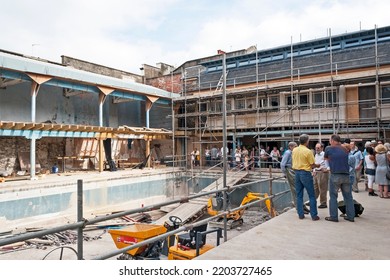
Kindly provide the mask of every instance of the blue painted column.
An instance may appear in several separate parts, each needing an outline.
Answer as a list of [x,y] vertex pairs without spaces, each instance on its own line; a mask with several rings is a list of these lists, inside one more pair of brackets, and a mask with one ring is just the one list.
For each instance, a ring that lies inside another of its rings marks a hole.
[[[35,180],[37,179],[36,174],[36,145],[36,138],[32,135],[30,142],[30,180]],[[40,86],[37,82],[33,81],[31,87],[31,122],[34,123],[36,122],[36,100],[38,92],[40,88]]]
[[[158,98],[147,96],[145,104],[146,108],[146,127],[149,128],[150,128],[150,111],[152,107],[154,102],[158,100]],[[147,144],[146,147],[146,156],[150,155],[151,147],[150,149],[151,139],[147,138],[149,139],[146,139]],[[149,156],[147,163],[148,168],[150,168],[151,164],[151,157]]]

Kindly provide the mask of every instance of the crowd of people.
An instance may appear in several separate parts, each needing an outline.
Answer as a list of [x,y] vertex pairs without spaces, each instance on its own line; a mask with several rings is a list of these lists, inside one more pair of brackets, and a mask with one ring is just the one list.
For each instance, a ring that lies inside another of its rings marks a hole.
[[[376,183],[380,198],[390,199],[389,190],[390,181],[385,177],[389,169],[390,155],[390,144],[375,140],[366,142],[364,151],[359,150],[355,142],[347,138],[342,142],[339,135],[332,135],[329,140],[330,145],[325,148],[323,143],[316,143],[314,152],[309,149],[309,136],[304,134],[299,137],[299,146],[294,142],[288,143],[288,149],[284,154],[281,163],[281,169],[286,178],[291,190],[292,200],[297,212],[299,219],[304,219],[306,214],[310,214],[313,221],[319,220],[317,208],[317,198],[320,202],[318,208],[329,208],[329,216],[324,219],[333,222],[339,222],[338,211],[338,193],[341,192],[346,209],[345,214],[342,214],[345,220],[352,222],[355,220],[355,208],[352,192],[359,192],[358,183],[363,174],[365,178],[366,190],[369,196],[378,196],[374,189]],[[303,200],[305,189],[309,198],[309,203],[305,204]],[[326,196],[329,192],[329,204]],[[311,208],[307,208],[306,204]]]
[[[282,146],[279,150],[278,147],[274,146],[272,151],[268,145],[265,149],[261,144],[260,148],[256,146],[248,147],[244,146],[240,147],[241,146],[236,147],[234,151],[226,148],[227,158],[228,164],[230,168],[234,168],[244,170],[252,170],[255,168],[265,167],[280,168],[280,162],[285,149]],[[217,148],[217,146],[213,146],[212,148],[206,147],[204,151],[205,166],[215,166],[222,163],[223,155],[223,148]],[[190,153],[191,161],[191,166],[199,166],[199,158],[200,160],[199,150],[195,149]]]
[[[319,220],[317,208],[329,208],[329,216],[324,220],[338,222],[338,193],[341,192],[346,210],[343,216],[345,220],[353,222],[355,218],[354,202],[352,193],[360,192],[358,183],[364,176],[365,189],[370,197],[390,198],[389,189],[390,182],[385,175],[389,171],[390,155],[390,143],[372,140],[365,142],[364,149],[359,149],[357,143],[348,139],[341,140],[340,135],[332,135],[329,140],[329,144],[326,148],[322,142],[316,143],[314,151],[309,148],[309,136],[303,133],[299,139],[299,143],[293,142],[288,143],[287,149],[273,147],[273,149],[253,146],[249,148],[245,147],[238,147],[233,151],[226,150],[229,167],[239,170],[249,170],[259,167],[267,167],[280,168],[286,178],[291,190],[292,202],[300,219],[304,219],[308,213],[314,221]],[[221,163],[225,149],[215,147],[205,149],[206,166],[215,166]],[[191,166],[199,166],[200,154],[195,147],[191,155]],[[303,199],[305,189],[310,201],[304,203]],[[319,206],[316,205],[319,198]]]

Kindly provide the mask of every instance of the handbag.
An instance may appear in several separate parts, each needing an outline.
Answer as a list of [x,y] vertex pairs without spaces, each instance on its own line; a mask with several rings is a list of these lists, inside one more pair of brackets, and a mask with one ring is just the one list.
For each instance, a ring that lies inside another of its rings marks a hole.
[[[365,170],[366,175],[370,175],[375,176],[375,171],[377,170],[374,169],[366,168],[366,172]],[[386,175],[387,177],[387,174]]]

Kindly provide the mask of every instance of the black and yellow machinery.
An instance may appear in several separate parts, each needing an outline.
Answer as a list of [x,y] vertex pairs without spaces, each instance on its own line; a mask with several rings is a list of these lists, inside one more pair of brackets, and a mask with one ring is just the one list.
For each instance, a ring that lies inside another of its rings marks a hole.
[[[212,197],[208,200],[207,211],[210,216],[215,216],[219,214],[223,209],[223,196],[222,192],[218,192],[214,197]],[[227,214],[227,228],[231,229],[243,224],[243,215],[247,208],[243,208],[238,210],[232,211]],[[248,192],[241,202],[240,207],[245,205],[251,202],[260,200],[264,199],[268,197],[268,193],[258,193]],[[210,221],[209,224],[212,227],[220,228],[224,226],[224,218],[220,217],[214,221]],[[269,199],[265,199],[264,202],[268,212],[272,215],[271,203]],[[226,205],[229,206],[230,203],[229,198],[230,193],[226,195],[227,199]]]
[[[121,229],[111,229],[107,232],[109,232],[117,248],[121,249],[129,246],[143,241],[150,238],[163,234],[167,232],[167,228],[161,225],[145,224],[140,223],[136,223]],[[129,250],[125,253],[118,257],[118,259],[126,260],[127,259],[159,259],[163,245],[163,241],[160,240],[155,242],[136,248]]]
[[214,248],[214,246],[210,244],[206,243],[206,236],[211,233],[217,233],[216,247],[220,244],[220,238],[222,238],[222,229],[207,230],[207,223],[193,228],[186,233],[176,235],[176,241],[174,245],[169,247],[168,260],[190,260],[197,257]]
[[[219,240],[222,236],[222,230],[217,230],[206,231],[208,225],[206,224],[200,226],[194,227],[186,233],[178,234],[152,242],[146,245],[129,250],[122,254],[118,259],[127,260],[156,260],[160,259],[161,255],[167,255],[169,260],[189,260],[206,252],[215,247],[206,243],[206,235],[212,232],[217,232],[217,247],[219,244]],[[121,249],[160,235],[164,234],[169,231],[177,229],[182,225],[181,219],[176,216],[170,216],[168,221],[161,225],[137,223],[128,226],[121,229],[110,229],[109,232],[117,248]]]

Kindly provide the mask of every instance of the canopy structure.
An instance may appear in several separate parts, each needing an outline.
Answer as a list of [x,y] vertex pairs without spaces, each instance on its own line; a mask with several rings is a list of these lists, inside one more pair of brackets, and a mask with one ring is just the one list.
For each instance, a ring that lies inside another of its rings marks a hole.
[[[23,55],[0,50],[0,86],[4,87],[27,81],[31,83],[31,121],[26,123],[14,122],[0,122],[0,136],[20,136],[31,139],[30,155],[31,169],[30,176],[35,177],[35,140],[44,137],[83,137],[100,139],[102,141],[107,138],[119,138],[146,139],[150,144],[150,140],[171,135],[171,131],[149,128],[149,111],[154,103],[171,104],[173,98],[180,97],[176,94],[147,85],[71,68],[64,65],[35,58],[27,57]],[[47,85],[62,88],[68,91],[78,91],[94,93],[99,95],[99,126],[94,126],[59,124],[36,123],[36,99],[41,85]],[[115,128],[103,127],[103,104],[108,95],[121,100],[128,100],[145,101],[147,126],[142,128],[123,127]],[[102,167],[102,152],[100,160]]]

